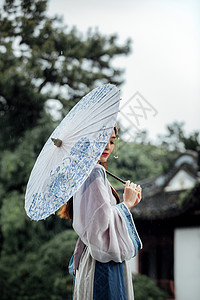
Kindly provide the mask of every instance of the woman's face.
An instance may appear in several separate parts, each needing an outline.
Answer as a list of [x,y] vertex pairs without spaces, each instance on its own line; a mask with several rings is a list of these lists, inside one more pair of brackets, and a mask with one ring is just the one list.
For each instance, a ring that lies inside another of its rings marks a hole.
[[99,161],[103,163],[105,163],[107,160],[109,156],[112,152],[114,148],[114,145],[116,137],[115,130],[113,129],[112,133],[108,142],[101,156]]

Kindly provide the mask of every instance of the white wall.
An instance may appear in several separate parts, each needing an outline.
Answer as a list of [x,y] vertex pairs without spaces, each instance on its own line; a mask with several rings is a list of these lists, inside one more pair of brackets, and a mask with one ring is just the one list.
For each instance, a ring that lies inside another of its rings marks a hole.
[[185,171],[184,170],[180,170],[169,182],[167,186],[163,189],[168,192],[173,191],[175,191],[187,189],[194,187],[195,183],[196,183],[196,179],[189,174]]
[[174,254],[175,289],[176,291],[176,300],[200,300],[200,228],[186,228],[182,229],[175,229]]
[[134,256],[130,261],[130,263],[129,261],[131,271],[133,274],[137,274],[139,271],[138,261],[139,257],[137,256],[140,254],[137,254],[135,258]]

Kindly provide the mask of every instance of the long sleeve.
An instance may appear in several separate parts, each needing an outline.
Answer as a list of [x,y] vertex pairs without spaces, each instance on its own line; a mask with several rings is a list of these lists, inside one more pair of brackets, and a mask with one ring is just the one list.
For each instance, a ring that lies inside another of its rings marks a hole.
[[141,242],[138,235],[131,215],[128,209],[123,203],[116,205],[111,192],[109,188],[105,173],[105,171],[102,166],[96,166],[93,170],[90,175],[82,186],[74,196],[74,200],[73,225],[74,229],[84,243],[89,249],[91,256],[95,259],[101,262],[107,262],[112,260],[116,262],[120,262],[127,260],[136,255],[138,249],[141,248]]

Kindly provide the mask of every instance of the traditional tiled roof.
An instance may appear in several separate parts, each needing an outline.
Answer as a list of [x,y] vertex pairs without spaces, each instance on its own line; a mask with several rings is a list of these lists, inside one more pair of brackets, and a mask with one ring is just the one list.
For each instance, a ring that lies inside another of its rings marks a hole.
[[[189,209],[193,207],[196,207],[200,209],[200,178],[198,174],[198,161],[197,152],[191,151],[187,151],[179,156],[176,160],[173,165],[165,174],[161,174],[153,178],[144,180],[136,184],[141,184],[143,197],[139,205],[135,206],[132,210],[135,218],[144,219],[159,219],[168,218],[182,214]],[[191,188],[186,190],[186,189],[170,191],[166,191],[165,188],[171,180],[180,170],[184,170],[190,177],[194,179],[195,185]],[[123,189],[119,189],[118,192],[122,200]]]

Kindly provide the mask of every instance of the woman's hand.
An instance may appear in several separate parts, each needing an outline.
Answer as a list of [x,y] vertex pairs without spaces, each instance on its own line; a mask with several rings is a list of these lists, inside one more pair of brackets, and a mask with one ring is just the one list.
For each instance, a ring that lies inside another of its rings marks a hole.
[[129,182],[131,181],[127,181],[125,186],[124,195],[123,193],[124,202],[129,209],[129,210],[140,202],[142,197],[141,196],[141,187],[136,185],[137,184],[131,183]]

